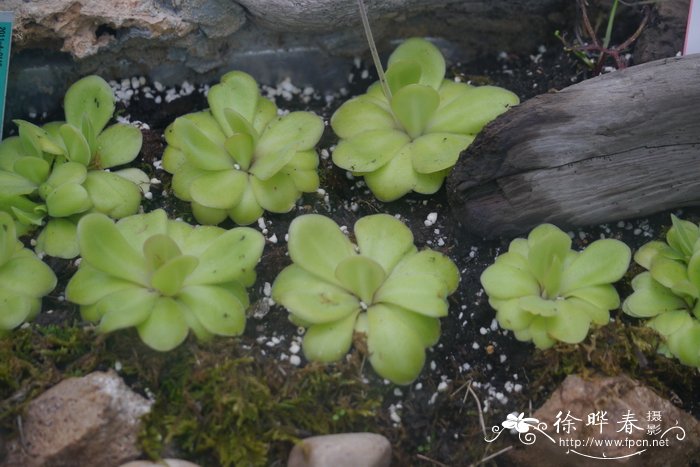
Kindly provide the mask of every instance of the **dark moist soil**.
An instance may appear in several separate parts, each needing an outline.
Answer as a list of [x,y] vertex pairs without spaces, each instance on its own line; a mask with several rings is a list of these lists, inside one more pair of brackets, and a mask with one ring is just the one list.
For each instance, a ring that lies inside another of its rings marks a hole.
[[[319,145],[322,155],[320,169],[322,192],[304,195],[293,211],[283,215],[264,213],[265,225],[253,224],[268,240],[258,271],[258,280],[249,292],[252,303],[245,335],[233,341],[246,356],[294,375],[305,370],[289,364],[290,347],[298,329],[287,320],[287,312],[265,296],[276,276],[289,262],[284,239],[290,222],[300,214],[315,213],[326,215],[351,230],[355,221],[363,216],[382,212],[396,215],[411,228],[418,248],[432,248],[451,256],[461,271],[460,289],[450,298],[450,314],[442,320],[441,342],[428,352],[425,368],[415,383],[400,388],[378,378],[367,364],[357,376],[367,392],[378,398],[379,407],[364,418],[364,428],[386,435],[393,443],[395,465],[469,465],[508,445],[484,443],[478,413],[482,410],[487,430],[504,420],[506,414],[539,406],[567,374],[632,374],[698,417],[700,404],[696,396],[700,383],[697,372],[655,354],[652,337],[639,323],[613,310],[614,323],[598,330],[579,346],[558,346],[546,352],[536,351],[531,344],[516,341],[511,333],[499,329],[479,282],[479,276],[507,246],[511,239],[458,243],[443,188],[433,196],[410,195],[393,203],[377,202],[361,181],[333,165],[327,153],[337,140],[328,126]],[[561,89],[588,77],[580,62],[565,53],[555,41],[525,57],[506,53],[467,64],[451,66],[447,75],[477,84],[493,84],[512,90],[524,100],[541,93]],[[118,113],[132,121],[147,122],[141,156],[136,165],[161,183],[152,187],[152,200],[144,200],[144,211],[163,208],[172,216],[194,223],[189,206],[174,197],[170,189],[171,176],[158,167],[164,147],[163,130],[178,116],[209,107],[201,90],[165,103],[165,91],[151,93],[164,99],[161,104],[146,96],[142,85],[127,104],[119,103]],[[335,110],[347,97],[361,93],[376,79],[366,63],[348,64],[348,87],[327,99],[326,92],[294,93],[289,100],[277,95],[276,102],[282,110],[313,110],[327,121]],[[621,239],[634,249],[662,234],[670,223],[668,212],[645,218],[571,231],[576,249],[602,237]],[[45,302],[44,311],[31,326],[85,326],[76,307],[62,300],[65,285],[76,269],[75,262],[45,258],[59,276],[59,286]],[[147,449],[150,455],[174,453],[206,465],[220,465],[226,461],[217,447],[182,442],[183,434],[168,433],[168,439]],[[146,395],[159,376],[156,369],[122,371],[129,385]],[[134,359],[154,354],[127,332],[100,339],[94,348],[125,340]],[[282,466],[292,443],[282,438],[270,449],[268,463]],[[189,341],[177,354],[186,359],[212,347]],[[17,392],[4,389],[3,427],[11,426],[16,411],[7,409],[9,393],[17,399]],[[341,428],[340,424],[297,430],[295,438]],[[361,356],[354,350],[351,361],[325,371],[347,371],[347,365],[362,366]],[[91,367],[104,370],[115,363],[115,358],[97,359]],[[686,219],[699,222],[700,210],[675,211]],[[620,287],[622,297],[629,293],[628,281],[637,271],[634,266]],[[168,367],[167,357],[160,356],[159,371]],[[65,368],[76,369],[56,363],[57,379]],[[154,430],[163,435],[164,426],[154,422]],[[429,225],[429,213],[437,213],[436,223]],[[85,364],[86,356],[80,357],[81,349],[74,359]],[[198,431],[213,429],[201,421]],[[347,395],[350,405],[361,403]],[[344,428],[355,429],[363,424],[351,424]],[[480,403],[468,392],[470,386]],[[495,461],[508,465],[502,457]]]

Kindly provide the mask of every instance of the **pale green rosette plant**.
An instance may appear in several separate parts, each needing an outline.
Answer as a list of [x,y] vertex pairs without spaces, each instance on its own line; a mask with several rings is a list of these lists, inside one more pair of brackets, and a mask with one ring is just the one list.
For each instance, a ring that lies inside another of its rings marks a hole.
[[17,240],[14,220],[6,212],[0,212],[0,334],[15,328],[24,322],[36,316],[40,310],[42,297],[47,294],[55,288],[57,280],[53,271],[30,250],[24,248],[21,242]]
[[289,310],[291,321],[307,328],[302,345],[305,356],[312,361],[331,362],[341,359],[351,347],[355,333],[365,336],[370,362],[377,373],[397,384],[409,384],[419,375],[425,361],[425,348],[436,344],[440,334],[439,318],[448,313],[447,297],[457,289],[460,274],[452,261],[440,253],[427,249],[419,252],[414,245],[412,232],[401,222],[390,215],[378,214],[361,218],[354,226],[355,245],[348,239],[331,219],[320,215],[306,215],[296,218],[290,226],[288,248],[293,263],[280,273],[273,284],[272,298]]
[[518,97],[510,91],[494,86],[473,86],[444,79],[445,61],[440,51],[425,39],[413,38],[400,45],[389,58],[386,79],[390,96],[386,95],[379,83],[372,84],[366,94],[348,100],[332,116],[331,125],[340,140],[332,156],[333,162],[341,168],[363,176],[369,188],[380,201],[393,201],[412,191],[424,194],[431,194],[437,191],[456,162],[461,151],[467,148],[482,127],[512,106],[519,103]]
[[512,330],[519,341],[534,341],[535,346],[541,349],[549,348],[557,341],[573,344],[583,341],[587,335],[591,324],[604,325],[610,321],[609,310],[618,308],[620,304],[619,296],[612,284],[622,278],[629,266],[631,251],[624,243],[613,239],[596,240],[579,253],[571,249],[571,239],[567,234],[551,224],[543,224],[532,230],[527,239],[519,238],[512,241],[507,252],[498,256],[494,264],[488,267],[481,275],[481,283],[489,298],[489,304],[497,311],[496,318],[502,328]]
[[246,288],[255,282],[254,268],[262,254],[264,239],[260,233],[250,228],[244,227],[227,230],[211,226],[194,227],[184,222],[168,220],[163,209],[127,217],[115,223],[105,215],[95,213],[84,216],[78,224],[78,236],[82,260],[78,270],[67,285],[65,298],[80,305],[81,315],[89,321],[99,321],[98,330],[104,333],[135,326],[144,343],[157,351],[167,351],[181,344],[190,330],[202,341],[215,335],[232,336],[242,334],[245,324],[245,311],[249,304]]
[[210,109],[180,117],[166,129],[165,135],[168,145],[163,156],[163,168],[173,174],[172,188],[177,197],[191,203],[194,216],[201,224],[218,224],[228,217],[240,225],[247,225],[258,219],[264,212],[283,213],[290,211],[303,192],[315,192],[320,183],[317,172],[318,158],[315,148],[324,130],[323,119],[309,112],[293,112],[280,117],[274,103],[260,95],[257,82],[248,74],[238,71],[233,71],[223,76],[220,83],[212,87],[207,95]]
[[654,329],[665,339],[659,350],[667,356],[675,356],[685,365],[700,367],[700,300],[700,228],[694,223],[680,219],[672,215],[672,226],[667,233],[666,242],[652,241],[642,246],[634,255],[634,261],[648,271],[639,274],[632,281],[633,293],[623,302],[623,311],[628,315],[640,318],[650,318],[645,325]]
[[25,233],[34,227],[43,225],[45,217],[49,219],[37,239],[37,250],[59,257],[70,258],[77,256],[78,250],[75,233],[77,220],[86,212],[101,212],[113,218],[119,218],[136,213],[141,201],[142,191],[148,191],[149,177],[139,169],[129,168],[112,172],[107,170],[133,161],[141,149],[142,137],[140,130],[133,126],[119,123],[107,126],[114,113],[115,99],[109,84],[97,76],[89,76],[74,83],[66,93],[64,101],[66,122],[51,122],[41,127],[22,120],[15,121],[19,128],[19,136],[7,138],[0,145],[0,210],[12,214],[21,233]]

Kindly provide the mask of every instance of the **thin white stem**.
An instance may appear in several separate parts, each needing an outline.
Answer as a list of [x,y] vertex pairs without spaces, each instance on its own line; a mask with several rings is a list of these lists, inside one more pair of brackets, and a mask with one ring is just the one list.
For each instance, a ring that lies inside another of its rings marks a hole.
[[383,67],[380,60],[370,26],[368,17],[364,2],[363,0],[357,0],[358,5],[363,26],[375,67],[377,71],[382,89],[387,100],[391,101],[391,92],[387,84]]

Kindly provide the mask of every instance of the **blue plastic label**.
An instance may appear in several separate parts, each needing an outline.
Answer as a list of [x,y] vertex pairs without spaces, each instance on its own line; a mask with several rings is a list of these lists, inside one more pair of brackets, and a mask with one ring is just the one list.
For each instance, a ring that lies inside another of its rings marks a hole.
[[2,133],[4,121],[6,92],[9,67],[11,45],[12,35],[12,31],[14,16],[13,12],[0,12],[0,139],[2,139]]

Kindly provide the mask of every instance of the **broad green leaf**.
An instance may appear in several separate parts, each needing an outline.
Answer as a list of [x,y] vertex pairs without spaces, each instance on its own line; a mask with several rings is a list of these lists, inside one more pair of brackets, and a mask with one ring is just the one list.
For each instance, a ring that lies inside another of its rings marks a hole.
[[440,105],[437,111],[440,111],[446,107],[456,99],[469,92],[474,88],[474,86],[460,82],[459,83],[451,80],[445,79],[442,82],[438,90],[440,97]]
[[205,225],[218,225],[226,219],[227,215],[227,211],[223,209],[206,207],[194,201],[191,204],[191,208],[194,216],[198,223]]
[[394,114],[410,137],[414,139],[423,134],[427,124],[439,104],[439,94],[431,87],[419,84],[413,84],[404,87],[393,95],[391,102],[391,107]]
[[291,178],[297,190],[301,192],[310,193],[316,192],[320,185],[320,181],[318,173],[315,169],[309,170],[296,169],[292,168],[293,169],[286,169],[285,174]]
[[224,146],[229,154],[239,165],[242,170],[248,170],[252,161],[254,149],[254,142],[253,137],[245,133],[235,133],[225,141]]
[[439,190],[450,171],[450,169],[447,169],[427,174],[415,173],[416,184],[413,189],[416,193],[427,194],[433,194]]
[[617,309],[620,305],[620,299],[615,287],[610,284],[601,284],[603,285],[591,286],[573,290],[565,295],[566,298],[575,297],[588,302],[597,307],[602,309],[609,310]]
[[[227,231],[219,227],[202,225],[193,227],[183,222],[170,221],[168,227],[168,234],[177,242],[184,254],[194,256],[199,258],[217,239]],[[175,226],[179,226],[176,231]]]
[[128,167],[123,169],[110,172],[136,185],[141,193],[148,193],[150,190],[151,180],[149,176],[144,172],[137,168],[132,167]]
[[[41,184],[48,178],[50,170],[50,166],[48,162],[41,158],[28,156],[17,160],[14,164],[13,170],[16,174],[20,175],[30,181],[35,187]],[[28,194],[26,193],[15,193],[18,194]],[[5,190],[4,186],[1,190]]]
[[381,201],[388,202],[393,201],[400,198],[412,190],[417,183],[416,174],[412,164],[411,155],[408,145],[405,145],[396,155],[380,168],[375,171],[365,174],[365,182],[377,199]]
[[88,144],[90,156],[97,150],[97,133],[92,123],[88,114],[83,114],[80,130],[85,139]]
[[225,283],[236,280],[246,271],[253,269],[260,259],[264,247],[265,241],[261,233],[251,228],[245,227],[239,227],[226,231],[211,242],[205,251],[199,255],[199,265],[189,276],[186,282],[187,285],[201,285]]
[[197,258],[192,256],[183,255],[171,259],[165,263],[155,271],[151,277],[151,287],[163,295],[168,296],[175,296],[181,289],[184,282],[190,273],[198,266],[199,262]]
[[505,329],[516,331],[526,329],[529,327],[534,317],[534,315],[522,309],[519,305],[519,298],[512,299],[503,301],[497,308],[496,318],[500,326]]
[[357,296],[366,304],[372,303],[374,294],[381,285],[386,277],[386,273],[380,264],[366,256],[350,256],[339,263],[335,271],[335,276],[345,289],[349,290]]
[[389,214],[377,214],[360,218],[354,225],[355,237],[361,254],[377,262],[388,275],[407,252],[413,248],[413,235],[409,228],[399,220]]
[[648,321],[647,326],[653,329],[666,338],[679,330],[692,326],[694,322],[693,318],[684,310],[673,310],[661,314]]
[[537,295],[521,296],[518,301],[518,306],[523,310],[534,315],[549,317],[554,316],[561,311],[560,306],[558,306],[564,302],[563,300],[548,300]]
[[181,302],[185,304],[207,331],[215,335],[234,336],[242,334],[245,327],[246,318],[244,306],[236,296],[225,289],[217,286],[189,286],[184,289],[178,298]]
[[186,161],[186,157],[183,152],[179,149],[169,144],[165,149],[163,154],[162,161],[163,169],[172,174],[176,173],[179,169]]
[[37,238],[36,251],[45,253],[51,256],[67,259],[71,259],[77,256],[80,252],[77,238],[76,225],[72,220],[58,218],[56,219],[51,219],[43,229]]
[[[529,338],[532,340],[536,347],[543,350],[552,347],[556,342],[548,332],[550,323],[552,318],[540,316],[535,316],[527,330],[527,334],[529,334]],[[521,339],[522,331],[515,333],[518,339]]]
[[251,176],[249,176],[247,185],[239,202],[235,207],[228,211],[228,214],[237,225],[247,225],[252,223],[262,216],[264,212],[256,197],[250,182]]
[[39,187],[39,193],[44,199],[56,188],[62,185],[71,184],[81,184],[85,181],[87,174],[87,168],[81,164],[73,162],[67,162],[56,166],[55,165],[49,177],[45,183]]
[[231,107],[235,109],[249,121],[253,119],[257,105],[257,101],[259,97],[259,93],[258,84],[252,76],[242,71],[232,71],[223,75],[219,81],[233,91],[235,99]]
[[[324,125],[321,118],[310,112],[293,112],[287,115],[277,118],[270,123],[260,137],[255,149],[255,161],[250,171],[264,180],[276,172],[255,167],[261,165],[265,167],[270,164],[266,159],[272,158],[276,160],[286,154],[289,150],[300,151],[312,149],[318,142],[324,130]],[[289,161],[290,157],[285,163]]]
[[412,155],[413,167],[419,173],[426,174],[436,172],[453,167],[457,161],[461,152],[469,146],[475,137],[445,133],[431,133],[419,137],[410,144],[410,150]]
[[128,280],[117,278],[96,269],[86,264],[82,264],[71,278],[67,285],[65,294],[68,301],[81,305],[91,305],[96,303],[104,297],[113,293],[136,287],[140,289],[145,290],[141,287]]
[[360,96],[347,101],[341,105],[332,116],[330,122],[333,130],[340,139],[347,139],[352,138],[368,131],[396,129],[396,123],[392,114],[381,107],[371,100]]
[[118,221],[116,225],[119,231],[135,251],[142,252],[146,241],[153,236],[168,233],[169,227],[169,223],[167,215],[163,209],[157,209],[148,213],[129,216]]
[[137,326],[146,321],[151,313],[158,298],[157,293],[141,287],[133,286],[131,288],[117,291],[102,298],[97,304],[97,314],[102,317],[99,324],[98,329],[100,332],[107,333],[120,329]]
[[656,241],[651,241],[641,246],[634,255],[635,262],[646,269],[650,269],[652,262],[656,255],[660,255],[668,259],[683,260],[683,256],[674,250],[664,242]]
[[201,176],[202,176],[211,172],[209,171],[197,168],[187,163],[185,163],[174,173],[171,186],[175,195],[180,199],[184,201],[192,201],[192,197],[190,191],[191,186],[194,181]]
[[259,157],[256,155],[251,167],[249,173],[253,175],[258,179],[262,181],[266,181],[278,174],[283,167],[289,163],[294,156],[296,152],[293,146],[287,146],[286,148],[276,153],[271,153],[263,157]]
[[[224,144],[226,137],[218,123],[208,109],[203,111],[190,113],[180,117],[189,121],[195,125],[207,138],[216,144]],[[167,143],[179,149],[183,149],[183,135],[177,131],[173,122],[165,130],[164,135]]]
[[621,278],[628,269],[631,256],[631,252],[628,246],[618,240],[608,239],[594,241],[582,252],[576,258],[563,273],[561,282],[560,291],[563,294],[578,288],[615,282]]
[[695,367],[700,366],[700,323],[694,321],[692,325],[670,336],[667,343],[669,347],[682,363],[686,365]]
[[656,281],[651,281],[648,287],[635,288],[635,292],[626,298],[622,306],[623,311],[630,316],[639,317],[652,317],[669,311],[682,309],[686,307],[684,300],[674,294],[668,289],[664,287]]
[[526,258],[529,256],[529,244],[527,239],[521,238],[516,238],[510,242],[508,250],[509,253],[514,253]]
[[523,271],[505,264],[495,263],[487,268],[482,274],[480,278],[481,283],[489,297],[500,299],[508,299],[540,294],[539,284],[533,275],[528,271]]
[[196,125],[186,118],[181,117],[174,121],[174,131],[178,132],[182,144],[181,148],[185,154],[188,162],[199,169],[210,170],[224,170],[233,168],[234,162],[222,145],[218,144],[207,137]]
[[145,259],[124,238],[112,221],[103,214],[92,213],[86,215],[79,221],[77,231],[82,259],[95,268],[113,276],[138,283],[145,287],[149,285]]
[[382,286],[375,294],[374,303],[389,303],[431,317],[442,317],[447,315],[448,305],[446,298],[448,294],[446,283],[436,276],[425,273],[417,272],[410,275],[392,275],[387,278]]
[[552,224],[542,224],[532,230],[528,237],[528,261],[531,271],[538,281],[544,288],[547,296],[553,298],[557,294],[562,276],[562,266],[571,246],[571,238],[564,232]]
[[0,171],[12,171],[15,161],[22,158],[31,156],[30,154],[26,154],[21,139],[17,136],[13,136],[6,138],[0,142]]
[[252,122],[256,107],[259,93],[257,83],[248,75],[245,76],[249,79],[243,78],[244,73],[240,72],[233,73],[241,73],[240,78],[232,77],[227,84],[222,83],[212,86],[209,90],[207,98],[212,114],[217,121],[226,136],[230,136],[236,131],[229,123],[226,117],[225,110],[231,109],[237,112],[248,122]]
[[700,250],[697,250],[691,257],[688,262],[687,273],[690,281],[696,288],[700,289]]
[[666,287],[671,288],[680,283],[688,282],[688,278],[687,269],[685,265],[679,261],[667,259],[666,257],[656,256],[652,262],[650,270],[651,276],[658,282]]
[[137,185],[115,173],[103,171],[94,170],[89,172],[83,185],[87,191],[94,207],[94,211],[102,213],[116,219],[136,214],[140,205],[142,197],[141,191]]
[[479,86],[470,89],[432,115],[427,125],[427,132],[442,132],[475,135],[488,123],[507,110],[519,103],[519,98],[513,93],[505,89],[493,86]]
[[395,49],[389,58],[388,63],[389,70],[396,61],[409,60],[419,63],[422,69],[420,83],[436,89],[440,88],[445,72],[445,62],[440,50],[431,43],[421,38],[412,38],[405,41]]
[[610,321],[610,314],[608,309],[602,308],[587,301],[574,297],[565,300],[568,306],[584,312],[589,316],[591,323],[599,325],[607,325]]
[[312,170],[316,171],[319,164],[319,160],[318,155],[314,149],[304,151],[297,151],[294,156],[287,165],[287,168],[293,168],[303,170]]
[[[408,327],[419,336],[424,347],[429,347],[434,345],[438,342],[440,335],[440,320],[437,318],[430,317],[391,305],[382,304],[377,306],[392,310],[390,311],[400,317],[401,322]],[[355,330],[358,331],[357,325]]]
[[169,261],[183,254],[175,241],[167,235],[161,233],[150,236],[143,244],[143,253],[146,260],[147,266],[150,271],[155,271]]
[[32,310],[31,298],[5,289],[0,286],[0,330],[11,330],[23,323],[28,317]]
[[240,171],[231,169],[206,173],[193,181],[190,190],[193,201],[210,208],[221,209],[229,209],[236,205],[240,200],[247,185],[247,175]]
[[0,211],[0,267],[6,263],[14,254],[17,242],[17,234],[14,220],[12,218],[7,212]]
[[512,251],[510,251],[501,254],[496,258],[495,262],[501,264],[507,265],[525,271],[529,270],[529,263],[527,257],[524,257],[520,254]]
[[457,289],[459,283],[460,277],[458,268],[452,260],[443,254],[433,250],[427,249],[421,251],[414,255],[407,255],[396,266],[392,276],[407,275],[411,275],[417,273],[434,275],[443,281],[447,288],[448,294],[454,293]]
[[331,282],[337,285],[341,285],[335,277],[335,271],[339,263],[348,257],[356,255],[355,247],[341,231],[337,224],[329,218],[321,215],[311,214],[297,217],[290,223],[288,246],[289,255],[294,263],[323,280]]
[[60,134],[66,147],[66,156],[69,161],[81,164],[87,167],[90,163],[92,158],[91,149],[87,140],[81,131],[75,126],[68,124],[63,124],[60,128]]
[[[57,141],[45,130],[29,122],[21,120],[14,120],[14,123],[18,126],[20,139],[24,142],[26,150],[28,144],[33,148],[37,148],[43,152],[54,155],[65,155],[65,148],[61,146],[59,141]],[[31,153],[30,156],[40,156],[40,154]]]
[[308,272],[295,263],[283,269],[274,282],[272,289],[272,298],[286,308],[293,314],[307,322],[312,324],[334,322],[360,309],[360,304],[358,299],[340,287],[324,281]]
[[423,340],[403,319],[402,313],[394,309],[380,305],[374,305],[367,311],[368,325],[367,343],[370,355],[369,359],[374,370],[381,376],[390,380],[396,384],[409,384],[417,378],[423,366],[425,359]]
[[0,195],[5,196],[23,195],[30,194],[37,189],[37,185],[25,177],[12,172],[0,170]]
[[333,162],[341,168],[355,172],[372,172],[384,166],[398,154],[411,141],[404,132],[392,129],[367,130],[351,139],[341,140],[333,152],[332,156]]
[[292,179],[283,172],[280,172],[268,179],[263,181],[252,175],[248,178],[256,199],[260,206],[268,211],[276,213],[285,213],[290,211],[294,206],[301,194],[297,189]]
[[160,297],[156,301],[151,313],[147,320],[139,325],[137,328],[139,335],[145,344],[158,351],[166,351],[171,350],[179,345],[186,339],[188,332],[188,327],[184,315],[189,311],[179,303],[173,299],[168,297]]
[[341,359],[348,351],[352,343],[353,331],[358,312],[354,312],[337,321],[315,324],[308,328],[302,342],[302,346],[305,357],[310,361],[331,362]]
[[71,124],[79,128],[82,126],[83,116],[85,114],[91,123],[96,135],[100,133],[110,119],[111,119],[115,109],[115,100],[112,89],[106,81],[98,76],[92,75],[79,80],[69,87],[64,98],[64,106],[66,119],[67,123]]
[[393,61],[391,65],[387,70],[385,75],[387,84],[392,94],[394,94],[407,85],[420,83],[422,71],[421,63],[411,59],[403,59],[399,60]]
[[94,206],[87,191],[83,186],[76,184],[65,184],[59,186],[50,193],[46,198],[46,203],[50,217],[66,217],[86,211]]
[[116,124],[107,128],[97,136],[97,148],[94,163],[97,168],[109,168],[130,163],[138,156],[142,146],[142,134],[140,130],[134,126],[123,124]]
[[587,335],[589,330],[591,319],[588,313],[573,300],[561,300],[558,305],[559,309],[557,314],[551,318],[548,324],[548,334],[552,337],[563,342],[573,344],[583,341]]
[[20,224],[20,230],[17,232],[18,236],[26,234],[29,230],[28,226],[39,226],[43,224],[43,220],[47,211],[45,204],[38,204],[31,201],[26,198],[19,196],[4,198],[0,196],[0,205],[2,205],[6,199],[11,211]]
[[55,274],[49,266],[32,254],[25,256],[16,256],[10,259],[0,266],[0,287],[20,295],[24,295],[32,297],[42,297],[47,294],[55,288],[57,281]]

